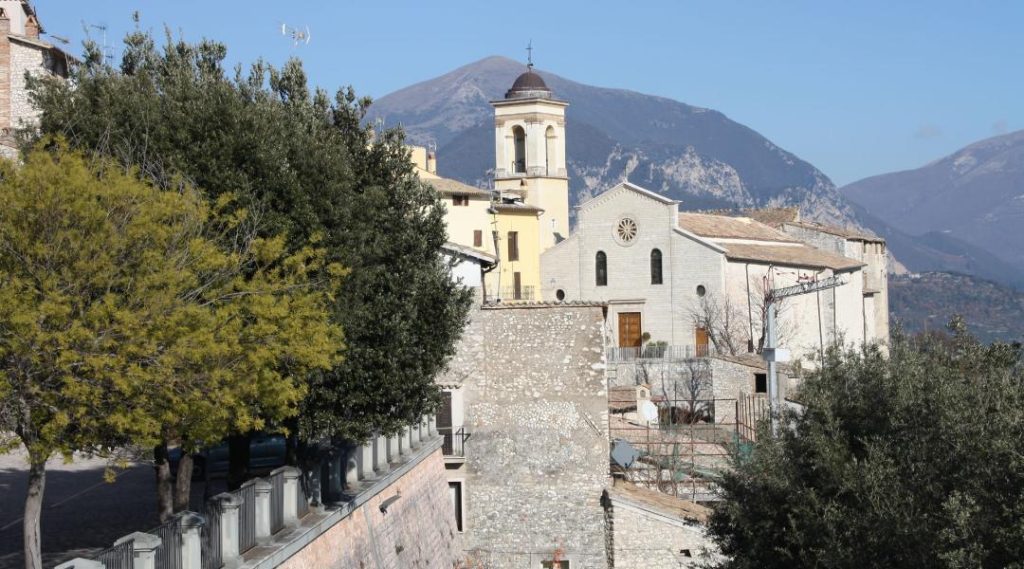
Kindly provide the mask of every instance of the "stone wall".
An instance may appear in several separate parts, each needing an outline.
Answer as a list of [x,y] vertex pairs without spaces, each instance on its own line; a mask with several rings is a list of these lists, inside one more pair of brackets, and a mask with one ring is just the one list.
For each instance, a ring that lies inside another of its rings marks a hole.
[[[347,513],[344,517],[280,565],[272,564],[287,569],[316,569],[328,567],[377,569],[421,568],[450,569],[457,566],[462,556],[461,536],[456,531],[439,444],[434,444],[430,454],[390,484]],[[388,504],[386,514],[380,510],[382,503],[397,496],[396,500]]]
[[[675,569],[700,566],[708,561],[714,546],[712,541],[706,536],[704,525],[673,511],[681,509],[667,500],[684,501],[672,498],[649,500],[640,500],[612,489],[606,502],[609,509],[608,522],[613,529],[613,541],[611,549],[610,566],[616,569]],[[662,506],[656,501],[665,501],[666,505]]]
[[[466,518],[464,537],[467,561],[470,567],[539,569],[543,561],[559,558],[569,560],[573,569],[602,569],[606,568],[605,539],[601,495],[608,481],[607,393],[604,372],[604,308],[599,304],[527,305],[479,308],[471,317],[474,324],[469,331],[483,347],[481,363],[473,349],[453,366],[467,373],[463,378],[467,433],[464,495]],[[469,361],[480,363],[474,371],[462,368]]]

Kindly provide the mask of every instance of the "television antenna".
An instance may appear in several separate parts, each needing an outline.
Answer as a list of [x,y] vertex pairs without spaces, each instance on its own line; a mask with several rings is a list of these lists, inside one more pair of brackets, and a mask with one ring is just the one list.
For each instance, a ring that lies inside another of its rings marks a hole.
[[283,36],[289,37],[292,39],[294,47],[304,44],[308,45],[311,40],[311,35],[309,27],[305,25],[304,29],[291,27],[284,23],[282,23],[280,29]]
[[44,34],[53,39],[61,43],[66,45],[70,43],[70,40],[66,37],[54,34],[46,33],[44,31]]
[[777,363],[783,363],[789,360],[789,350],[776,346],[777,340],[777,326],[776,322],[778,306],[785,298],[827,290],[844,285],[847,281],[847,274],[836,274],[820,280],[803,280],[794,285],[780,288],[768,288],[768,277],[766,277],[766,287],[765,301],[767,314],[765,346],[763,350],[763,356],[767,363],[768,371],[768,383],[772,436],[777,438],[778,432],[778,417],[781,407],[777,371]]
[[106,23],[94,24],[88,24],[83,19],[82,24],[86,29],[87,35],[89,29],[100,30],[102,39],[101,50],[102,57],[106,60],[112,60],[113,56],[109,51],[110,51],[107,41],[107,33],[108,27]]

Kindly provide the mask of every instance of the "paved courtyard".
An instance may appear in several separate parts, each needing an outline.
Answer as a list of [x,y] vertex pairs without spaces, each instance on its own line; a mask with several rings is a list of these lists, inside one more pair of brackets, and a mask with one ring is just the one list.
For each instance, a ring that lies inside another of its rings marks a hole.
[[[112,544],[118,538],[134,531],[143,531],[157,526],[155,480],[151,464],[135,464],[125,469],[116,469],[117,477],[113,483],[104,482],[105,459],[81,457],[67,465],[58,457],[48,463],[42,520],[42,546],[45,567],[50,567],[67,559],[79,556],[86,557]],[[22,451],[0,456],[0,569],[24,567],[22,553],[22,518],[27,480],[27,465]],[[193,489],[193,506],[201,503],[203,492],[202,483],[195,483]]]

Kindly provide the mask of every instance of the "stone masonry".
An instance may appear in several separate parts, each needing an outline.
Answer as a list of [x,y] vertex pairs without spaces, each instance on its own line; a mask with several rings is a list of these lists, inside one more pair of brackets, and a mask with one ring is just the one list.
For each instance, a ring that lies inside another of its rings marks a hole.
[[540,569],[544,561],[568,560],[572,569],[603,569],[607,568],[601,495],[608,479],[607,398],[603,358],[605,326],[603,304],[517,305],[481,308],[471,316],[476,322],[472,337],[484,345],[479,368],[464,378],[466,405],[466,429],[472,434],[466,444],[466,474],[464,498],[467,512],[464,539],[469,567]]

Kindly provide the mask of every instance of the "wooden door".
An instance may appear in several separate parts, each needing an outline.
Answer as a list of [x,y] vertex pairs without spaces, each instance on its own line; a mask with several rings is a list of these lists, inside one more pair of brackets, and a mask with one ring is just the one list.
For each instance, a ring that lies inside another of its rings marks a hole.
[[623,312],[618,314],[618,321],[619,347],[640,347],[642,342],[641,313],[637,312]]
[[708,356],[708,350],[709,340],[707,330],[704,328],[696,328],[695,333],[696,356]]

